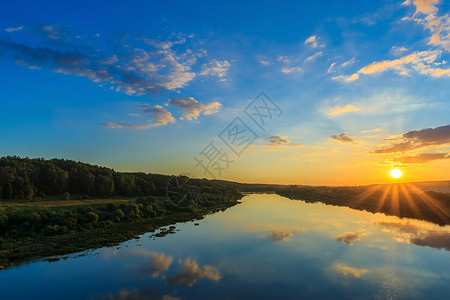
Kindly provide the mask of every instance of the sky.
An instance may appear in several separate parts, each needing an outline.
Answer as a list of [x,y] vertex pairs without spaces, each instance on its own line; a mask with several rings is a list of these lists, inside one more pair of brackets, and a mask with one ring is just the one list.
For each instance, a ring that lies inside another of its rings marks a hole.
[[327,185],[354,185],[392,182],[388,171],[398,167],[403,173],[401,181],[449,180],[450,163],[450,69],[447,63],[450,57],[450,2],[435,0],[379,1],[78,1],[18,1],[3,2],[0,14],[0,156],[17,155],[22,157],[63,158],[110,167],[118,171],[179,174],[244,182]]

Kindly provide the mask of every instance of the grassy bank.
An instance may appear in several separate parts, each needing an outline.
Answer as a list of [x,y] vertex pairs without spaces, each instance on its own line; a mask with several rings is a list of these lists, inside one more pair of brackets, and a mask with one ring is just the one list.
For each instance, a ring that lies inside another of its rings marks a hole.
[[26,200],[12,200],[2,201],[0,208],[1,227],[2,233],[0,249],[0,269],[47,256],[60,255],[107,246],[112,246],[147,232],[152,231],[162,226],[202,218],[213,209],[229,207],[235,205],[242,196],[238,192],[219,198],[215,195],[204,195],[205,200],[199,202],[187,209],[182,209],[175,207],[164,197],[120,197],[74,200],[66,200],[63,196],[46,199],[38,202]]

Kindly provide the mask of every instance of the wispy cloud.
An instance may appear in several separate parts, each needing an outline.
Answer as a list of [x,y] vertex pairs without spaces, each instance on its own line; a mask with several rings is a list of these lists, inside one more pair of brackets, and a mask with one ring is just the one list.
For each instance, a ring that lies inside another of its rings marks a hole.
[[19,27],[14,27],[6,28],[5,31],[10,33],[13,32],[22,31],[24,28],[24,26],[17,26]]
[[391,54],[396,55],[402,55],[403,53],[408,51],[408,49],[402,46],[401,47],[393,46],[392,47],[390,51]]
[[376,132],[382,130],[379,128],[373,128],[375,129],[365,130],[359,131],[362,133],[371,133]]
[[334,61],[327,70],[328,75],[330,73],[332,73],[337,72],[333,69],[336,64]]
[[301,72],[304,70],[300,67],[282,67],[281,72],[286,73],[284,74],[289,74],[295,72]]
[[305,59],[305,62],[309,62],[314,60],[323,54],[324,53],[320,51],[318,52],[317,52],[314,54],[310,56]]
[[403,5],[413,5],[417,8],[413,16],[404,18],[404,20],[411,20],[416,22],[421,25],[425,28],[430,31],[431,35],[429,39],[429,44],[436,46],[441,47],[447,51],[450,51],[450,18],[448,14],[438,16],[438,9],[437,5],[442,1],[436,0],[408,0],[403,3]]
[[200,74],[201,75],[218,76],[216,77],[222,78],[226,75],[231,65],[229,61],[223,60],[225,61],[213,60],[207,64],[203,64],[202,66],[202,70]]
[[338,106],[335,107],[331,109],[328,113],[328,115],[332,116],[339,115],[344,113],[351,112],[359,111],[360,109],[360,108],[350,104],[347,105],[342,107]]
[[270,65],[270,62],[268,58],[262,55],[256,55],[255,58],[261,65],[268,66]]
[[321,48],[325,47],[325,44],[320,43],[320,38],[318,36],[314,35],[312,35],[305,40],[304,44],[307,45],[311,46],[313,48]]
[[333,77],[332,76],[332,80],[338,80],[346,82],[351,82],[357,80],[359,77],[359,75],[355,73],[355,74],[349,76],[341,75]]
[[56,39],[60,39],[63,37],[64,31],[62,27],[58,25],[45,25],[40,28],[42,31],[46,36],[48,38],[58,40]]
[[286,56],[280,56],[282,55],[278,56],[277,60],[282,62],[286,64],[289,64],[290,63],[290,59]]
[[[434,46],[439,47],[423,51],[415,51],[409,54],[396,59],[376,61],[362,68],[356,73],[349,75],[342,75],[333,77],[334,80],[340,80],[344,82],[351,82],[360,78],[362,74],[367,75],[371,75],[381,73],[388,71],[393,71],[403,76],[409,76],[415,73],[433,77],[450,77],[450,69],[439,67],[447,62],[438,60],[442,55],[442,51],[450,51],[450,18],[448,14],[438,16],[438,8],[439,0],[408,0],[403,3],[404,6],[414,5],[416,10],[413,16],[403,18],[403,20],[410,20],[422,25],[427,30],[431,33],[428,44]],[[390,51],[391,54],[397,56],[402,55],[409,50],[404,47],[393,46]]]
[[156,105],[152,106],[147,104],[139,106],[143,108],[142,113],[150,117],[146,124],[135,124],[126,122],[112,123],[108,123],[102,124],[106,127],[111,128],[126,128],[143,129],[147,129],[164,125],[166,125],[169,123],[175,123],[175,120],[171,113],[163,108],[162,106]]
[[341,64],[342,67],[345,67],[350,65],[354,63],[355,63],[356,59],[355,61],[355,58],[353,58],[349,60],[344,62],[344,63]]
[[341,79],[350,82],[356,80],[360,77],[360,74],[370,75],[391,70],[403,75],[409,75],[413,72],[434,77],[450,76],[450,69],[443,69],[436,66],[438,57],[441,55],[442,51],[438,50],[433,50],[431,51],[426,51],[416,52],[397,59],[374,62],[362,68],[356,73],[350,76],[343,76],[343,75],[332,78],[335,79]]

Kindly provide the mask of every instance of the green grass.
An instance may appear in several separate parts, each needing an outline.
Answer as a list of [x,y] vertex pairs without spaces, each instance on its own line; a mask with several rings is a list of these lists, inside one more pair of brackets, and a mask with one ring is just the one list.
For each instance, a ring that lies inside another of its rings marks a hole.
[[[52,197],[47,197],[43,199],[38,201],[22,199],[19,200],[15,199],[4,199],[0,200],[0,211],[9,207],[14,207],[17,209],[27,211],[25,210],[32,211],[40,208],[61,209],[71,209],[86,206],[86,207],[90,206],[95,209],[103,206],[109,203],[121,204],[122,203],[128,204],[131,203],[135,203],[137,197],[125,197],[121,196],[104,198],[99,198],[76,200],[66,200],[59,196]],[[166,197],[157,197],[158,201],[162,201],[166,199]]]
[[[21,237],[0,239],[0,269],[23,263],[28,261],[50,256],[60,255],[107,246],[112,246],[147,232],[152,231],[162,226],[170,225],[179,222],[183,222],[195,219],[200,219],[213,210],[232,206],[239,203],[236,199],[228,202],[204,207],[200,206],[188,211],[166,210],[166,214],[153,217],[143,217],[134,220],[128,219],[122,219],[116,223],[104,224],[97,223],[99,226],[86,230],[70,230],[63,234],[45,235],[43,231],[39,232],[26,231]],[[57,197],[48,197],[39,201],[25,200],[6,200],[0,201],[0,212],[15,214],[23,212],[27,214],[45,208],[55,211],[64,210],[69,211],[90,207],[98,213],[109,203],[124,204],[136,203],[137,197],[115,197],[74,200],[65,200],[62,196]],[[167,201],[167,197],[157,197],[156,204],[163,207]]]

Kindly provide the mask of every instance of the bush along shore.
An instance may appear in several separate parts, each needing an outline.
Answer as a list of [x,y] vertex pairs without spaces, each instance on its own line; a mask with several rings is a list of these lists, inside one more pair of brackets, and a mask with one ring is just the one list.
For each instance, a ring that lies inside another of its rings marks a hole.
[[[51,255],[57,255],[115,244],[162,226],[202,217],[213,209],[235,205],[242,196],[236,189],[221,182],[204,179],[192,179],[182,176],[176,177],[156,174],[116,172],[112,169],[69,160],[55,159],[49,160],[14,157],[0,157],[0,269],[26,261]],[[175,189],[171,195],[168,199],[169,189]],[[192,188],[196,191],[194,198]]]
[[152,196],[140,197],[130,203],[109,203],[95,207],[83,205],[77,207],[65,208],[20,209],[15,206],[4,209],[0,214],[1,225],[0,252],[0,269],[43,257],[66,254],[106,246],[113,246],[144,233],[153,231],[159,227],[202,218],[207,214],[220,209],[225,209],[238,203],[242,195],[235,193],[219,201],[216,196],[214,201],[210,200],[196,203],[187,208],[179,208],[166,199],[156,198]]

